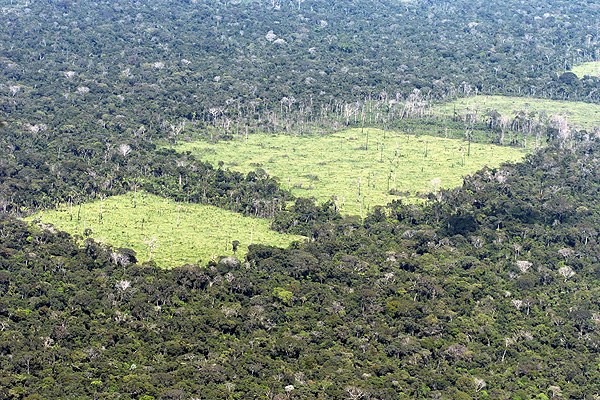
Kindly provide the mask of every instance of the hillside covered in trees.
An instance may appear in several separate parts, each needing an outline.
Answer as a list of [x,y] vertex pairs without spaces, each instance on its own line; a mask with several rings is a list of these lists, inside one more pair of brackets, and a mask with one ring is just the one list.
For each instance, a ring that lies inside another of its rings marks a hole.
[[[600,103],[600,78],[568,72],[575,64],[600,58],[599,31],[600,9],[596,1],[444,1],[200,0],[182,1],[0,0],[0,251],[0,399],[411,399],[598,399],[600,395],[600,239],[600,144],[597,128],[573,129],[565,118],[519,110],[438,117],[431,110],[438,103],[481,94]],[[363,217],[341,215],[333,202],[297,197],[261,168],[242,174],[175,148],[198,137],[213,142],[256,134],[323,135],[347,126],[364,131],[365,126],[414,134],[446,135],[459,131],[466,150],[475,141],[521,147],[537,143],[524,161],[474,173],[457,189],[439,190],[414,205],[395,200]],[[185,203],[208,204],[253,217],[268,218],[274,230],[306,236],[286,249],[253,243],[243,258],[225,257],[165,270],[131,250],[99,243],[91,232],[76,238],[53,227],[25,222],[24,216],[61,205],[76,209],[80,204],[138,191]]]

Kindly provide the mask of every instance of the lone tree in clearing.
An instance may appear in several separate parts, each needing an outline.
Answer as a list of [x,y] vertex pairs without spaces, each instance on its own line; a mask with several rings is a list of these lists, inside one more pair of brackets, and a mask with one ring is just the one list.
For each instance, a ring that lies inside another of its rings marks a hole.
[[236,254],[238,250],[240,243],[238,240],[234,240],[231,242],[232,246],[232,250],[234,254]]

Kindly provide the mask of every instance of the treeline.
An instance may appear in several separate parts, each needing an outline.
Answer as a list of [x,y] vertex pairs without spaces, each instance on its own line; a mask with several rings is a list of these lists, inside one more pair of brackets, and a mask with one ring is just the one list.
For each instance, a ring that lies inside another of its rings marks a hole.
[[577,62],[599,59],[594,4],[561,0],[538,1],[534,4],[495,1],[411,2],[384,1],[369,3],[346,0],[333,3],[321,0],[232,2],[224,1],[165,2],[154,0],[141,4],[126,2],[83,2],[63,1],[35,2],[13,1],[2,9],[5,27],[0,34],[1,62],[0,77],[0,118],[27,132],[27,127],[45,125],[50,132],[102,132],[130,136],[141,129],[162,138],[179,136],[183,124],[191,126],[198,120],[235,132],[258,126],[281,130],[327,121],[327,125],[342,124],[356,118],[355,103],[384,99],[386,105],[406,102],[417,88],[424,98],[434,101],[478,94],[501,94],[599,102],[598,77],[578,77],[564,72]]
[[[284,210],[286,202],[294,200],[291,194],[280,187],[277,178],[268,176],[261,168],[246,175],[203,162],[188,153],[180,154],[170,149],[167,141],[158,139],[143,128],[124,135],[108,131],[96,130],[87,132],[77,129],[70,131],[53,130],[44,124],[31,125],[21,129],[9,124],[2,124],[0,128],[0,146],[6,150],[6,157],[0,160],[0,211],[19,215],[67,203],[73,205],[129,191],[143,190],[180,201],[214,205],[245,214],[276,219],[274,226],[277,230],[310,235],[316,220],[301,222],[306,207],[323,210],[318,220],[322,222],[339,215],[331,204],[318,205],[309,200],[301,199],[298,206]],[[520,112],[513,118],[501,115],[494,111],[482,116],[468,113],[455,114],[451,119],[438,118],[432,115],[427,102],[416,92],[404,103],[388,104],[386,99],[354,103],[351,113],[334,120],[332,126],[379,126],[385,130],[398,130],[411,134],[428,134],[480,142],[490,142],[524,147],[528,141],[542,144],[549,140],[565,144],[594,136],[594,132],[574,131],[560,118],[550,120]],[[209,140],[229,140],[234,133],[220,127],[210,127],[194,133],[193,138],[202,137]],[[300,125],[293,125],[292,133],[301,133]],[[177,134],[174,140],[188,140],[183,134]],[[318,122],[323,127],[332,124],[324,119]]]
[[0,161],[0,211],[20,215],[32,211],[67,203],[75,205],[99,198],[131,191],[142,190],[181,201],[215,205],[241,213],[263,217],[272,217],[276,212],[281,210],[291,195],[280,188],[275,179],[260,171],[244,174],[222,169],[200,161],[188,154],[180,154],[168,149],[159,149],[144,136],[121,139],[96,133],[83,136],[48,138],[43,131],[23,135],[7,127],[0,127],[2,147],[9,150]]
[[[204,267],[186,266],[167,271],[133,263],[126,250],[108,249],[88,240],[82,249],[64,233],[42,230],[4,215],[0,220],[0,397],[10,399],[61,398],[181,399],[201,397],[216,398],[396,398],[501,399],[558,398],[593,399],[598,390],[598,320],[599,256],[600,180],[595,172],[600,168],[600,142],[584,141],[569,149],[551,146],[522,163],[482,171],[466,179],[462,188],[443,192],[441,198],[424,206],[396,204],[380,208],[363,222],[353,217],[318,225],[311,241],[286,250],[254,245],[243,263],[227,258]],[[295,203],[308,214],[323,212]]]

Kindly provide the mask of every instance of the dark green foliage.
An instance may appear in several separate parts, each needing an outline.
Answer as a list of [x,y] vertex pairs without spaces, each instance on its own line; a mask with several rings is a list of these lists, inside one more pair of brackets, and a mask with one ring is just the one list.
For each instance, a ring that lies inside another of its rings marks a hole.
[[[316,240],[288,250],[252,245],[245,266],[225,262],[206,267],[186,266],[167,271],[148,266],[118,264],[109,250],[88,239],[85,248],[78,248],[67,235],[36,229],[7,216],[0,218],[0,368],[3,372],[1,394],[6,398],[114,397],[129,398],[182,398],[230,394],[235,398],[252,398],[286,393],[286,385],[297,398],[337,398],[359,393],[381,399],[425,397],[458,398],[528,398],[560,392],[564,397],[589,398],[600,389],[597,360],[598,327],[599,245],[596,228],[600,222],[600,181],[594,172],[600,167],[600,143],[584,142],[571,149],[551,147],[518,165],[483,171],[467,179],[462,188],[442,193],[442,200],[422,207],[418,216],[412,206],[396,204],[380,209],[363,223],[346,219],[323,224]],[[527,203],[532,216],[526,219],[510,211]],[[447,230],[459,221],[469,229]]]
[[341,217],[335,207],[335,203],[331,200],[320,205],[315,204],[315,199],[297,198],[294,204],[276,215],[271,227],[276,231],[307,236],[316,235],[315,231],[316,227],[325,223],[339,220]]
[[[577,62],[590,61],[598,51],[594,28],[598,13],[593,2],[546,0],[528,3],[512,1],[414,1],[400,4],[395,0],[373,2],[312,0],[304,1],[180,1],[168,3],[150,0],[143,3],[70,2],[68,8],[51,1],[32,2],[23,8],[18,2],[7,4],[0,40],[2,51],[0,120],[19,127],[46,125],[47,129],[27,135],[34,141],[82,136],[98,131],[103,135],[147,138],[156,136],[179,140],[189,135],[183,125],[220,128],[228,136],[258,125],[281,129],[318,122],[324,114],[333,114],[337,123],[358,122],[356,114],[342,115],[355,101],[384,100],[373,114],[383,114],[391,103],[405,100],[417,87],[426,98],[442,99],[479,93],[534,96],[598,102],[598,78],[588,77],[580,80],[565,70]],[[91,137],[87,146],[70,149],[88,157],[106,152],[105,141]],[[49,149],[61,153],[71,147],[67,142]]]
[[21,211],[53,206],[59,203],[71,203],[76,214],[77,204],[103,196],[119,194],[129,191],[142,189],[151,193],[173,198],[178,201],[210,204],[251,215],[264,217],[271,216],[282,207],[289,194],[280,189],[273,179],[265,174],[250,173],[247,177],[239,173],[217,169],[186,154],[179,154],[171,150],[156,150],[155,146],[133,138],[127,146],[131,148],[125,157],[119,154],[117,139],[104,138],[98,133],[98,140],[104,141],[105,150],[100,150],[89,158],[75,150],[66,150],[58,155],[44,150],[44,145],[53,146],[54,142],[31,145],[30,138],[23,138],[10,129],[3,129],[1,141],[18,145],[9,158],[0,160],[0,205],[3,211]]

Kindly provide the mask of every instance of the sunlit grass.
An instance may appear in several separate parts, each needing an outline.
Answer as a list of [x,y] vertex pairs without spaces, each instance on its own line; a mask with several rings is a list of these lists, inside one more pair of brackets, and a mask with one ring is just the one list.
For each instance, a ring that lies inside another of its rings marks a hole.
[[600,105],[582,102],[563,101],[518,97],[500,96],[471,96],[473,97],[462,98],[455,101],[441,104],[434,107],[434,113],[452,116],[455,111],[460,114],[464,114],[465,111],[476,111],[479,116],[484,117],[486,113],[495,110],[502,115],[514,118],[520,111],[524,111],[529,115],[535,112],[536,118],[540,116],[540,113],[545,114],[548,119],[553,115],[559,115],[566,116],[569,123],[585,129],[590,129],[600,125]]
[[399,197],[398,192],[407,192],[409,200],[414,201],[417,193],[423,194],[443,188],[460,186],[463,176],[473,173],[486,165],[494,167],[506,161],[518,161],[525,155],[525,150],[488,144],[468,143],[464,140],[425,136],[417,136],[396,132],[359,128],[326,135],[299,136],[256,134],[213,143],[202,141],[183,143],[176,148],[180,151],[191,151],[201,159],[217,165],[222,160],[225,166],[245,173],[260,168],[279,178],[283,188],[289,188],[295,196],[313,197],[322,202],[333,198],[343,214],[364,216],[376,205],[383,205]]
[[28,220],[51,224],[58,229],[83,237],[88,234],[95,239],[113,246],[130,248],[136,251],[139,262],[152,260],[162,267],[171,267],[191,263],[203,264],[219,256],[233,256],[232,241],[240,241],[236,256],[243,257],[249,244],[258,243],[284,247],[297,240],[305,240],[300,236],[280,234],[269,229],[270,220],[248,217],[212,206],[180,203],[142,192],[110,197],[102,201],[97,201],[72,207],[65,205],[56,210],[43,211],[28,218]]
[[600,77],[600,61],[595,61],[591,62],[588,62],[577,65],[573,67],[571,71],[576,74],[579,78],[583,78],[585,76],[591,76]]

